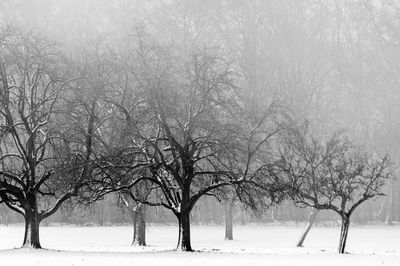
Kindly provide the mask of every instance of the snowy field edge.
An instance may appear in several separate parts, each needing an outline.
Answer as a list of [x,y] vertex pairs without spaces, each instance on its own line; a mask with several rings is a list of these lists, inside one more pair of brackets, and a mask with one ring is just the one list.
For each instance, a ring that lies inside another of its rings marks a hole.
[[313,228],[303,248],[296,248],[295,243],[304,227],[300,225],[280,226],[276,225],[260,226],[236,226],[234,232],[234,241],[223,241],[223,226],[193,226],[192,231],[193,246],[196,252],[184,252],[174,251],[177,227],[171,226],[158,226],[152,225],[147,231],[149,245],[145,247],[130,246],[131,234],[131,227],[127,226],[99,227],[51,226],[42,228],[41,233],[44,250],[38,250],[19,248],[22,240],[23,228],[19,226],[0,227],[0,259],[3,265],[107,265],[116,264],[120,266],[129,265],[234,265],[365,265],[398,265],[400,258],[400,231],[398,226],[371,225],[367,226],[353,226],[350,231],[348,253],[343,255],[337,254],[336,249],[339,231],[339,227],[317,227]]

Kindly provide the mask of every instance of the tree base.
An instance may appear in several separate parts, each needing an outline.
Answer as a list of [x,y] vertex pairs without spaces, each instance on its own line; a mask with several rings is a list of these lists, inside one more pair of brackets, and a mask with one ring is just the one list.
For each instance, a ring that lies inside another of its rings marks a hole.
[[131,245],[134,246],[147,246],[146,243],[139,242],[135,241],[134,243],[133,241]]
[[191,252],[194,252],[194,250],[190,247],[191,248],[185,247],[178,247],[177,246],[176,251]]
[[23,244],[21,248],[34,249],[42,249],[41,245],[40,244],[26,243],[27,244]]

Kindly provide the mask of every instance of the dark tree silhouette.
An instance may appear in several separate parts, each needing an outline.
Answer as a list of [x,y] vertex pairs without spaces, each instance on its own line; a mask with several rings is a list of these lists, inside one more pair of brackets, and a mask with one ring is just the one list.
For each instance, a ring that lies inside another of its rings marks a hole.
[[[212,49],[197,48],[190,52],[163,48],[148,44],[145,37],[139,36],[139,45],[133,49],[135,56],[126,63],[127,67],[126,84],[121,91],[120,96],[110,100],[126,121],[126,132],[129,132],[130,147],[141,151],[148,165],[146,174],[140,177],[157,188],[155,193],[160,196],[147,200],[141,200],[142,203],[154,206],[162,206],[172,211],[178,219],[179,228],[178,249],[191,251],[190,226],[190,212],[198,200],[204,196],[216,196],[214,192],[223,186],[238,186],[246,181],[247,187],[254,186],[250,181],[258,172],[259,162],[255,160],[262,149],[266,149],[268,141],[277,132],[276,127],[264,126],[273,120],[266,114],[260,119],[249,122],[240,104],[239,90],[236,85],[236,75],[226,57],[221,56]],[[236,164],[235,169],[230,168]],[[244,185],[240,191],[244,191]]]
[[296,205],[303,207],[307,206],[320,210],[325,209],[332,210],[341,216],[342,223],[338,253],[344,253],[350,224],[350,218],[356,208],[366,201],[376,197],[384,195],[381,191],[390,175],[390,161],[387,155],[381,159],[376,155],[367,153],[344,137],[338,134],[323,142],[315,139],[305,130],[292,131],[285,139],[280,147],[279,158],[269,169],[269,175],[274,181],[274,185],[280,186]]
[[27,34],[17,29],[9,29],[9,34],[3,38],[0,44],[0,114],[2,122],[1,126],[0,151],[0,199],[12,210],[22,215],[25,220],[25,231],[23,247],[41,248],[39,237],[39,225],[41,221],[55,213],[64,201],[75,195],[89,171],[89,161],[92,151],[92,133],[94,129],[94,121],[89,119],[80,140],[80,148],[71,153],[71,145],[65,137],[65,127],[59,127],[58,122],[65,121],[61,115],[65,109],[62,99],[66,88],[74,79],[67,79],[61,68],[65,63],[62,55],[57,47],[52,43],[43,38],[31,34]]

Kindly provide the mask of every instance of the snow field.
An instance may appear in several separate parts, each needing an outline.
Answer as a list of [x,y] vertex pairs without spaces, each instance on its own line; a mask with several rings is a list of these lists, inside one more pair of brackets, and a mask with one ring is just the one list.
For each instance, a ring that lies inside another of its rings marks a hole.
[[148,247],[131,247],[132,228],[128,226],[102,227],[72,227],[68,226],[54,227],[41,227],[41,243],[45,250],[13,249],[21,246],[23,234],[23,226],[0,227],[0,265],[113,265],[117,266],[134,265],[187,265],[191,266],[200,265],[228,265],[232,266],[243,265],[400,265],[400,226],[354,226],[350,228],[347,250],[350,254],[338,255],[336,251],[340,228],[336,227],[316,227],[312,228],[303,248],[296,248],[295,244],[304,228],[304,224],[299,226],[234,226],[234,241],[224,241],[224,228],[220,226],[192,226],[192,247],[199,252],[190,253],[173,251],[176,244],[177,234],[177,226],[149,226],[147,232],[147,239]]

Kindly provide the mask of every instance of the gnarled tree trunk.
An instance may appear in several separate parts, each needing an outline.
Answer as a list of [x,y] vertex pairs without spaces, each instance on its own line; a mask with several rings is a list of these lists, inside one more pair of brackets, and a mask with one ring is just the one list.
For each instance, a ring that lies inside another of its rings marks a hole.
[[338,252],[342,255],[345,251],[346,244],[347,240],[348,232],[350,224],[350,216],[346,214],[344,214],[341,216],[342,220],[341,231],[340,236]]
[[297,247],[302,247],[305,240],[313,224],[318,213],[318,210],[313,208],[310,214],[308,219],[308,223],[305,230],[301,236],[297,244]]
[[225,240],[233,240],[233,201],[229,200],[230,201],[226,201],[224,205],[225,217]]

